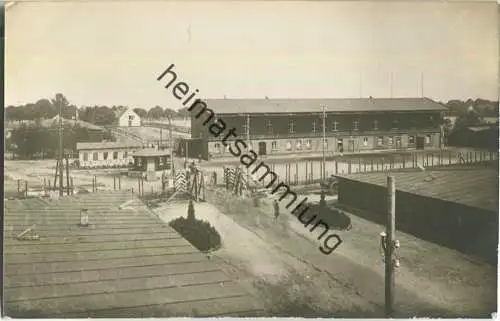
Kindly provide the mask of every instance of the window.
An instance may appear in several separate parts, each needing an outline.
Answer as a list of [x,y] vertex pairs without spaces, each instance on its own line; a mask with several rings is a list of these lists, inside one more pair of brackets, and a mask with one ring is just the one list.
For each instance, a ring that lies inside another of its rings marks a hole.
[[126,150],[123,154],[123,158],[126,159],[128,157],[128,153]]
[[269,119],[267,122],[267,129],[268,133],[272,134],[271,133],[273,132],[272,123]]
[[415,136],[409,136],[408,139],[408,143],[410,144],[414,144],[415,142]]
[[93,154],[93,160],[96,161],[98,160],[98,154],[99,153],[95,152]]
[[364,137],[363,140],[363,144],[364,146],[368,146],[368,137]]
[[84,161],[88,161],[88,153],[86,152],[84,153],[83,154],[83,159]]
[[297,150],[301,150],[301,142],[302,141],[298,140],[296,142],[296,148]]
[[312,124],[312,132],[315,133],[316,133],[317,128],[316,127],[316,121],[313,121]]
[[374,130],[378,130],[378,120],[374,120],[373,123],[373,128]]
[[431,142],[431,136],[430,135],[426,135],[425,139],[425,143],[428,144],[432,143]]
[[108,152],[104,152],[103,155],[103,159],[106,160],[108,159]]
[[160,156],[159,159],[159,166],[164,166],[165,162],[165,160],[163,156]]
[[292,146],[291,141],[287,141],[286,146],[286,150],[291,150],[292,148]]
[[328,147],[328,140],[326,139],[322,139],[324,148],[325,149],[329,148]]
[[216,154],[217,153],[221,153],[220,143],[219,145],[219,143],[215,143],[214,146]]
[[273,150],[277,150],[277,142],[276,141],[272,141],[271,145],[271,149]]
[[336,121],[335,120],[332,124],[332,131],[337,131],[338,129],[338,122]]
[[129,115],[129,120],[133,120],[134,118],[134,116],[133,115]]
[[354,120],[353,123],[353,129],[354,131],[358,131],[359,127],[359,122],[358,120]]
[[310,150],[312,147],[312,142],[309,138],[309,140],[306,140],[306,148]]
[[380,135],[377,139],[377,144],[379,145],[383,145],[383,137],[381,136]]
[[388,145],[392,145],[393,143],[393,138],[394,137],[390,136],[388,138]]
[[118,159],[118,152],[113,152],[113,158],[114,160]]
[[401,138],[402,137],[398,136],[396,138],[396,145],[399,146],[401,145]]
[[140,157],[135,158],[137,159],[137,166],[140,167],[142,166],[142,158]]
[[289,133],[295,133],[294,122],[295,121],[291,120],[289,122]]

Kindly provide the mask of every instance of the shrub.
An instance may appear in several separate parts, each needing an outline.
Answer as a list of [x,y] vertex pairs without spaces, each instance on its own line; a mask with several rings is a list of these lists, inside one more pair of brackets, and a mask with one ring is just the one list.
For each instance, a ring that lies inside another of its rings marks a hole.
[[220,235],[214,227],[209,224],[209,222],[195,219],[190,220],[183,217],[179,217],[169,223],[170,226],[185,238],[195,247],[199,250],[205,252],[217,250],[221,247],[221,239]]
[[342,211],[335,208],[331,208],[327,206],[322,207],[320,204],[309,204],[309,212],[313,213],[317,215],[317,219],[320,219],[329,225],[329,227],[334,229],[341,230],[350,230],[352,226],[351,225],[351,220],[349,216]]

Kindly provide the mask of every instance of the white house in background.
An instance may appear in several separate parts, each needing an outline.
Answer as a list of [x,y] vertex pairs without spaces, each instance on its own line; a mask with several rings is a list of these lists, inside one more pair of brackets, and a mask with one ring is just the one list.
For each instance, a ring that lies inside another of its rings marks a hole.
[[119,127],[133,127],[140,126],[141,124],[141,120],[139,116],[130,108],[125,108],[127,109],[120,110],[117,115],[118,122],[117,122]]

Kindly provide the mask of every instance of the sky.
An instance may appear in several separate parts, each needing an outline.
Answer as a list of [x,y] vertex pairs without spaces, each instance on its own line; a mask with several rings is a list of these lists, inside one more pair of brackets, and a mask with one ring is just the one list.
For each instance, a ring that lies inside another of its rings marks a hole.
[[499,65],[498,12],[496,2],[400,2],[322,1],[318,2],[196,1],[108,1],[38,2],[22,2],[9,8],[5,14],[5,103],[17,105],[52,97],[60,91],[74,105],[123,105],[148,109],[157,105],[177,109],[183,106],[157,78],[172,62],[178,79],[187,83],[191,94],[196,88],[198,98],[305,98],[418,97],[423,95],[439,101],[474,98],[497,100]]

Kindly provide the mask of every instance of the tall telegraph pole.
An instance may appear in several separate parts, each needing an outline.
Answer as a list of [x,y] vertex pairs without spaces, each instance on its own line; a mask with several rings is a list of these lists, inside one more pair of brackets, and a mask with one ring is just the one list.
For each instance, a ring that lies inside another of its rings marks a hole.
[[394,295],[395,286],[394,273],[396,262],[394,258],[394,249],[399,246],[396,245],[395,238],[395,182],[394,177],[389,175],[387,178],[387,187],[388,195],[387,200],[388,212],[386,229],[385,256],[385,311],[386,317],[391,317],[393,313]]
[[64,170],[63,157],[64,157],[63,152],[63,128],[62,115],[63,103],[62,99],[59,99],[58,104],[59,102],[59,154],[59,163],[58,161],[59,169],[59,195],[63,197],[63,174]]
[[325,179],[326,177],[326,173],[325,169],[326,165],[325,155],[326,135],[326,106],[323,105],[322,108],[322,115],[323,121],[322,125],[323,129],[323,139],[322,158],[322,178]]

